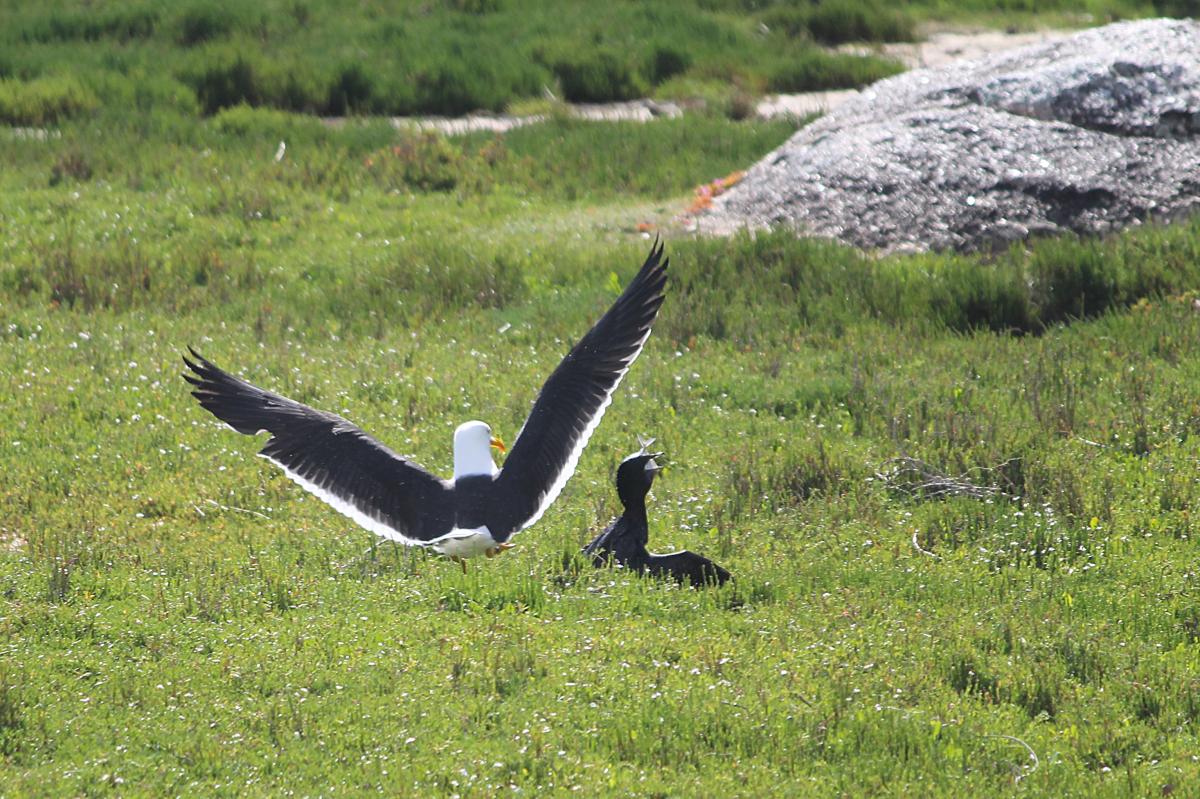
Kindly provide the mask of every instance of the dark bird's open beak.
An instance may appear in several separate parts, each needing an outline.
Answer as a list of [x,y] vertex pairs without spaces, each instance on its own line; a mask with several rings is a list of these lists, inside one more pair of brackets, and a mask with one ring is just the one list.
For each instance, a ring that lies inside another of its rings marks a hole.
[[653,474],[656,474],[664,470],[666,465],[656,462],[665,456],[663,452],[659,452],[657,453],[648,453],[649,457],[645,469]]

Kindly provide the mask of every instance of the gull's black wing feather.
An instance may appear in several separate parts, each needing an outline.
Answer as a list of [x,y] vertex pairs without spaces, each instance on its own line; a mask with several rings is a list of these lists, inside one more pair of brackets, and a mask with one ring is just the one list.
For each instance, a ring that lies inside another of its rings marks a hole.
[[405,460],[340,416],[323,412],[251,384],[216,367],[189,347],[192,360],[183,359],[193,374],[182,375],[194,388],[192,393],[205,409],[240,433],[251,435],[265,431],[272,435],[259,454],[283,469],[291,479],[371,532],[408,544],[424,545],[449,532],[455,522],[453,488],[412,462]]
[[504,508],[489,526],[494,537],[500,542],[537,521],[562,490],[575,469],[581,453],[610,402],[612,394],[644,346],[663,300],[669,260],[663,258],[662,243],[656,243],[637,275],[611,307],[569,353],[546,381],[494,484]]

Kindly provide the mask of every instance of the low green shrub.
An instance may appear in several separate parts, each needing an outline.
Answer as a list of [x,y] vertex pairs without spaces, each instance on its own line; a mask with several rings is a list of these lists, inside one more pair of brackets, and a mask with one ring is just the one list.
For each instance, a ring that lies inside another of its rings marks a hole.
[[0,121],[13,125],[41,126],[56,124],[68,118],[92,111],[99,105],[99,101],[93,92],[75,78],[64,76],[38,78],[30,81],[0,79]]
[[693,56],[685,49],[672,43],[659,43],[654,46],[649,56],[645,72],[650,83],[658,85],[675,76],[686,72],[691,66],[693,62]]
[[460,115],[476,110],[502,110],[505,104],[518,95],[513,89],[511,83],[503,78],[494,67],[472,59],[426,64],[415,72],[413,104],[410,109],[396,108],[397,112],[416,113],[423,111],[446,115]]
[[648,88],[646,80],[627,54],[614,48],[598,48],[587,50],[557,52],[540,56],[560,85],[564,99],[573,102],[607,102],[628,100],[643,96]]
[[261,82],[261,71],[249,57],[237,51],[217,51],[193,71],[186,72],[183,79],[193,87],[204,112],[211,115],[224,108],[241,104],[261,105],[265,97]]
[[876,42],[910,41],[915,38],[915,26],[910,12],[871,1],[853,0],[821,0],[815,3],[802,0],[797,3],[790,3],[770,7],[762,16],[764,24],[789,36],[811,38],[822,43],[832,45],[855,41]]
[[37,10],[24,19],[16,18],[9,35],[21,41],[43,43],[85,41],[111,39],[123,43],[151,37],[156,31],[160,20],[159,10],[152,6],[135,3],[130,5],[114,5],[104,8],[87,8],[76,10]]
[[431,133],[412,133],[402,135],[398,143],[368,156],[364,164],[372,178],[385,188],[392,190],[434,192],[453,190],[473,177],[478,177],[479,170],[473,169],[461,147],[444,137]]
[[255,108],[242,104],[221,110],[213,116],[210,123],[213,130],[222,136],[263,141],[270,143],[281,140],[311,139],[320,135],[322,128],[320,121],[308,116],[265,108]]
[[503,10],[503,0],[443,0],[444,6],[449,10],[465,14],[476,15],[492,14]]
[[173,112],[193,117],[199,114],[200,106],[195,92],[191,86],[176,79],[171,74],[147,69],[139,66],[120,71],[108,69],[94,71],[88,75],[86,85],[98,99],[98,110],[109,114],[112,118],[130,121],[136,110],[138,116],[148,116],[157,113]]
[[1193,18],[1200,17],[1200,0],[1154,0],[1154,8],[1159,15],[1180,18]]
[[181,10],[175,22],[176,29],[175,40],[180,45],[190,47],[227,36],[234,31],[237,21],[233,8],[206,3],[196,3]]
[[799,51],[793,56],[780,59],[767,77],[767,90],[774,92],[796,92],[861,87],[903,71],[903,67],[899,62],[875,56],[857,56],[841,53],[832,53],[814,48]]
[[341,116],[356,112],[368,112],[373,92],[373,80],[360,64],[349,64],[342,67],[335,76],[330,86],[324,109],[324,113]]

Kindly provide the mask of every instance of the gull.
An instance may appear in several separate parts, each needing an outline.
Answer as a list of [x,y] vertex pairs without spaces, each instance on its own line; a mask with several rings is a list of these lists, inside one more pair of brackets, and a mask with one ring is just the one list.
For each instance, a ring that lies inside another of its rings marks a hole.
[[223,370],[189,347],[184,362],[192,374],[183,374],[199,404],[238,433],[249,435],[271,433],[259,455],[281,468],[289,478],[367,530],[402,544],[428,548],[466,565],[467,557],[493,556],[513,546],[509,538],[537,522],[563,490],[622,379],[644,347],[664,297],[668,263],[661,242],[656,242],[640,270],[611,307],[567,354],[542,387],[501,468],[496,467],[491,450],[506,448],[484,421],[472,420],[458,425],[453,438],[453,478],[444,480],[396,453],[346,419],[258,387]]

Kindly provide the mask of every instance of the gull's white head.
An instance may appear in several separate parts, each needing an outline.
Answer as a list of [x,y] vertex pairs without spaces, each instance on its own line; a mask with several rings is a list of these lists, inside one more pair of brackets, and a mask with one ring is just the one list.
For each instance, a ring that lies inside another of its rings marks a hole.
[[491,449],[495,448],[504,453],[505,447],[502,441],[493,435],[490,427],[482,421],[469,421],[457,426],[454,436],[454,476],[456,480],[462,477],[478,475],[494,475],[498,470],[492,458]]

